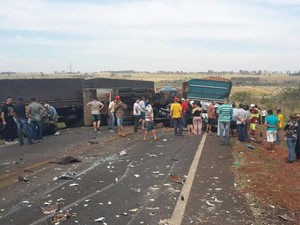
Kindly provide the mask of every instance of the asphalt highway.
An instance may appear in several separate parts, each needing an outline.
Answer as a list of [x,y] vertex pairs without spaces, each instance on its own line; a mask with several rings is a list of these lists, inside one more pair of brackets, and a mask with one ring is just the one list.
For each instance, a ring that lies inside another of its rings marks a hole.
[[[157,132],[159,137],[159,141],[154,141],[151,135],[148,141],[143,141],[143,131],[132,133],[133,127],[126,127],[128,135],[122,138],[117,137],[117,133],[113,132],[103,127],[99,133],[93,132],[91,128],[78,128],[63,130],[59,136],[48,136],[40,143],[20,146],[16,145],[0,147],[0,224],[15,225],[55,224],[54,215],[61,214],[57,221],[61,220],[64,216],[68,217],[60,224],[79,224],[83,225],[98,224],[122,225],[155,224],[166,224],[171,217],[178,199],[182,201],[187,201],[180,193],[183,186],[182,180],[188,179],[187,175],[202,137],[187,134],[182,137],[175,137],[171,128],[158,128]],[[82,161],[75,163],[64,165],[49,162],[56,162],[67,156],[71,156]],[[58,178],[65,172],[73,173],[73,179],[68,180]],[[171,181],[170,175],[175,175]]]

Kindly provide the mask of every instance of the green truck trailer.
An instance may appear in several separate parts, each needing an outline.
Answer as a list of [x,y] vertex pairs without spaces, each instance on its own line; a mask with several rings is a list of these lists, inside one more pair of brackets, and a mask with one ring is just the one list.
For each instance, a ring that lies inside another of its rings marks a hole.
[[231,91],[232,86],[232,82],[229,80],[224,78],[216,77],[208,77],[210,78],[198,79],[192,79],[187,82],[186,81],[183,85],[183,96],[187,99],[204,102],[209,102],[213,100],[220,104],[222,104],[226,98],[227,99],[228,99]]

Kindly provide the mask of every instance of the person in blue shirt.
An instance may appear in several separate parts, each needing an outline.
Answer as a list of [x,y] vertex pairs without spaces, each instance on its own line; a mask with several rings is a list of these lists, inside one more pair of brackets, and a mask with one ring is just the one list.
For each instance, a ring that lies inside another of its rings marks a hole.
[[268,115],[265,122],[266,128],[267,126],[266,132],[267,140],[270,144],[270,149],[268,149],[272,152],[274,152],[275,148],[275,145],[278,128],[279,122],[278,118],[274,115],[272,110],[268,110]]

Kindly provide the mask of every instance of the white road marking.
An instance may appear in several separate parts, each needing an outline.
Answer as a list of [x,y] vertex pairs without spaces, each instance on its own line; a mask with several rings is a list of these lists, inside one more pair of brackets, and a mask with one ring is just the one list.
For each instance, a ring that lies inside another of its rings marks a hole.
[[171,218],[168,224],[171,225],[181,225],[184,215],[185,210],[190,193],[193,182],[196,172],[200,159],[205,142],[207,136],[206,132],[203,136],[201,141],[196,152],[189,171],[185,182],[181,192],[179,196],[184,196],[184,201],[179,197],[177,201],[176,205]]

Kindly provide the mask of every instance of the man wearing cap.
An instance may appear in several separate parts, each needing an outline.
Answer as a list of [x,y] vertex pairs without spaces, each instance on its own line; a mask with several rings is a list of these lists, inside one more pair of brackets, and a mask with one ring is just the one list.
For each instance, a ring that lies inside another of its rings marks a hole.
[[123,102],[121,100],[119,95],[115,96],[115,111],[117,122],[118,129],[118,133],[119,137],[124,137],[126,136],[124,127],[123,126],[123,120],[125,111]]
[[86,104],[91,108],[91,112],[93,124],[94,130],[95,132],[99,131],[100,126],[101,122],[101,116],[100,112],[104,106],[103,102],[97,101],[96,97],[93,97],[92,101]]
[[13,113],[16,120],[18,132],[18,141],[19,145],[23,145],[24,144],[23,140],[23,136],[22,132],[24,128],[27,138],[28,144],[32,144],[32,136],[30,127],[26,113],[26,107],[23,101],[23,98],[19,96],[18,101],[13,107]]
[[188,102],[183,98],[181,98],[181,102],[183,117],[183,127],[186,128],[187,127],[185,119],[185,114],[188,107]]
[[46,108],[47,113],[52,120],[56,123],[58,120],[58,115],[56,109],[48,103],[47,102],[44,104],[45,110]]
[[183,132],[182,125],[182,108],[180,104],[179,103],[179,98],[177,97],[174,98],[174,103],[171,104],[170,114],[173,121],[174,133],[175,136],[182,136],[182,130]]

